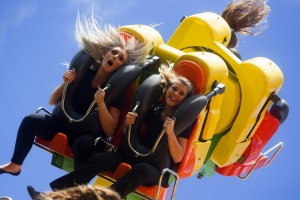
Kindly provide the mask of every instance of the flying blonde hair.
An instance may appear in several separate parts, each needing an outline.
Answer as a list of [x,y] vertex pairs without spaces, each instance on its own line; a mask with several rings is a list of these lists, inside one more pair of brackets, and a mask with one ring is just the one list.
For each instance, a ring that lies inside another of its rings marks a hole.
[[76,21],[76,25],[75,36],[77,41],[80,47],[93,57],[97,62],[101,63],[102,59],[102,56],[115,47],[119,47],[123,49],[127,52],[128,57],[126,63],[144,64],[147,54],[147,50],[144,43],[138,41],[135,37],[131,37],[125,40],[116,27],[115,27],[110,24],[106,24],[102,26],[100,25],[93,15],[88,18],[85,16],[81,17],[79,13]]

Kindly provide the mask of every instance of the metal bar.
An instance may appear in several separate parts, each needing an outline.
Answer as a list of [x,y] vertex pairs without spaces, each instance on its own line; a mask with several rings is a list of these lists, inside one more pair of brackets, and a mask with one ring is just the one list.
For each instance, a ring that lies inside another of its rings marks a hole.
[[[76,122],[80,122],[84,120],[90,112],[93,107],[94,106],[96,102],[95,99],[93,101],[86,112],[84,116],[80,119],[74,119],[69,116],[65,110],[64,105],[65,101],[65,97],[68,85],[68,81],[66,81],[64,85],[64,88],[62,98],[61,106],[62,110],[67,118],[68,118],[69,122],[69,123]],[[110,86],[108,83],[105,88],[103,88],[104,91],[108,89]]]
[[266,167],[270,165],[270,164],[281,150],[283,147],[284,142],[283,144],[283,142],[279,142],[278,144],[274,146],[270,149],[264,153],[262,154],[265,155],[266,155],[277,148],[278,148],[274,154],[272,156],[267,163],[262,166],[265,167]]
[[261,159],[268,154],[277,148],[278,148],[274,154],[272,156],[267,163],[262,165],[264,167],[266,167],[270,165],[270,164],[274,159],[283,147],[283,142],[281,142],[279,143],[268,150],[264,153],[260,155],[258,159],[257,159],[255,163],[247,174],[243,177],[240,175],[237,177],[243,180],[247,179],[254,170],[255,168],[258,164]]
[[35,113],[39,113],[41,110],[45,112],[50,115],[52,115],[52,113],[47,110],[43,107],[39,107],[35,112]]

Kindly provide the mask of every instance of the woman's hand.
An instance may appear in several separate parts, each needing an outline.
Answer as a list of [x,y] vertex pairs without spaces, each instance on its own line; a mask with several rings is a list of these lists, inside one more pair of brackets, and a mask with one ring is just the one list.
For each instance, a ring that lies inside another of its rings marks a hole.
[[99,109],[106,106],[105,102],[104,101],[105,95],[105,91],[98,86],[98,89],[94,95],[94,97],[97,103]]
[[174,133],[174,128],[175,120],[171,119],[172,118],[167,117],[163,125],[163,126],[165,130],[166,134],[169,134],[167,135]]
[[64,82],[68,81],[69,84],[75,79],[76,75],[76,71],[74,70],[67,70],[63,75],[63,80]]
[[188,139],[180,137],[176,137],[174,130],[175,120],[174,120],[170,118],[166,118],[166,119],[163,126],[165,128],[165,132],[167,135],[168,141],[169,151],[174,162],[177,163],[181,161],[184,155]]
[[[49,105],[56,105],[60,100],[61,99],[64,88],[65,83],[61,83],[56,89],[54,89],[50,96],[49,101]],[[69,84],[74,81],[74,80],[76,76],[76,71],[74,70],[67,70],[63,75],[63,80],[64,82],[68,81]]]
[[137,113],[129,112],[128,112],[126,116],[125,122],[125,126],[131,125],[135,123],[135,121],[138,116],[138,114]]

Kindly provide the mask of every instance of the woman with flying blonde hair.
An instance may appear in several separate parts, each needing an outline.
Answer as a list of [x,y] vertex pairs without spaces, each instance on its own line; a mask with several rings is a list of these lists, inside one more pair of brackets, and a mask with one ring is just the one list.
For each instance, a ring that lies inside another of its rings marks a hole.
[[[107,82],[114,73],[125,64],[130,63],[142,64],[146,61],[147,50],[144,44],[133,37],[128,38],[125,40],[117,29],[109,24],[101,27],[93,15],[89,18],[77,16],[76,27],[75,33],[78,44],[83,52],[94,59],[95,62],[87,68],[86,73],[80,73],[73,70],[68,70],[62,75],[63,82],[50,94],[49,104],[56,106],[54,109],[59,108],[61,103],[65,82],[72,87],[73,82],[78,85],[72,100],[74,107],[79,114],[84,115],[94,99],[96,103],[93,109],[98,112],[94,125],[82,130],[71,128],[69,122],[65,116],[58,118],[53,115],[35,113],[24,117],[20,125],[17,136],[14,152],[10,162],[0,166],[0,175],[5,173],[16,176],[20,174],[22,165],[33,144],[34,140],[36,136],[46,140],[51,140],[57,132],[62,132],[67,135],[70,146],[74,154],[74,168],[76,169],[83,164],[94,151],[94,142],[96,138],[103,137],[112,136],[116,129],[119,119],[122,100],[121,93],[108,107],[104,101],[105,93],[103,89]],[[80,82],[74,81],[76,76],[82,77]]]
[[[168,70],[164,64],[159,69],[162,80],[165,85],[164,96],[164,104],[159,101],[153,102],[153,104],[145,114],[144,123],[147,128],[143,138],[139,138],[142,144],[146,147],[153,146],[162,129],[165,129],[164,142],[161,143],[167,151],[168,157],[166,164],[170,167],[172,163],[178,163],[182,160],[192,128],[192,125],[190,125],[179,132],[175,133],[174,126],[176,122],[172,117],[179,106],[185,99],[193,94],[193,86],[186,77],[179,76],[172,71]],[[50,183],[51,188],[54,190],[72,187],[78,184],[88,184],[99,172],[108,171],[114,171],[120,163],[125,162],[132,165],[132,169],[126,174],[114,183],[110,188],[119,193],[122,198],[124,198],[138,187],[142,185],[150,186],[158,183],[161,173],[161,169],[152,162],[145,160],[142,161],[138,158],[131,159],[129,153],[123,145],[120,145],[117,152],[99,152],[94,154],[79,168],[57,179]],[[124,123],[125,128],[135,123],[137,117],[138,117],[137,113],[128,112]],[[167,176],[163,178],[162,185],[167,186],[168,180]],[[33,194],[37,195],[41,194],[30,187]]]

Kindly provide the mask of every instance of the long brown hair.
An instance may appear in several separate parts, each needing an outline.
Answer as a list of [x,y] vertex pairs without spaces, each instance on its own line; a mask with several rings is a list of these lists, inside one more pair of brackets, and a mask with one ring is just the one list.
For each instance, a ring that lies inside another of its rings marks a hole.
[[238,38],[237,40],[236,32],[243,34],[248,34],[256,36],[260,33],[267,27],[262,25],[267,23],[267,16],[270,11],[270,7],[266,4],[267,0],[234,0],[228,4],[222,12],[221,16],[222,16],[231,28],[231,39],[227,47],[230,48],[234,48],[237,44]]
[[76,186],[60,190],[48,192],[42,194],[37,197],[38,200],[108,200],[106,199],[115,200],[121,200],[121,199],[118,193],[109,188],[106,188],[98,186],[78,185],[80,186]]

